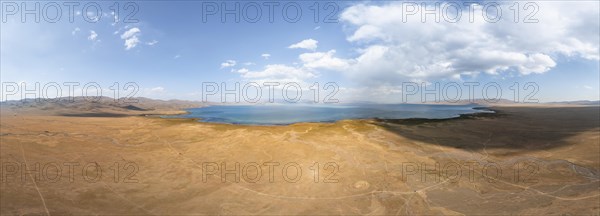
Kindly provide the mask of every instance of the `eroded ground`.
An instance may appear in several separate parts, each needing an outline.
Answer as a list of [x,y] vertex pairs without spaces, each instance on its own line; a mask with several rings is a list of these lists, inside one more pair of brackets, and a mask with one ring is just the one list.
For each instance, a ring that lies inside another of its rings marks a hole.
[[23,114],[6,109],[1,111],[0,158],[2,163],[1,214],[152,214],[157,215],[206,214],[265,215],[300,214],[304,215],[359,214],[381,215],[432,214],[598,214],[600,207],[600,109],[596,107],[535,108],[531,107],[497,107],[499,114],[492,117],[477,117],[435,122],[405,122],[365,120],[349,120],[330,124],[306,123],[287,126],[247,126],[199,123],[192,120],[164,119],[153,117],[75,117]]

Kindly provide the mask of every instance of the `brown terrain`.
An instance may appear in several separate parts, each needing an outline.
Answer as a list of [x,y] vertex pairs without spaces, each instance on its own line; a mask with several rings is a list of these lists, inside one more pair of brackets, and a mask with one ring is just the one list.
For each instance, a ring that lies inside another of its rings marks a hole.
[[180,109],[203,105],[197,103],[178,101],[154,101],[146,99],[130,105],[109,101],[60,104],[12,102],[2,104],[0,127],[0,158],[2,165],[2,181],[0,189],[0,215],[87,215],[96,214],[191,215],[218,214],[241,215],[358,215],[482,215],[515,214],[538,215],[598,215],[600,210],[600,110],[598,106],[554,105],[490,107],[497,113],[466,115],[454,119],[442,120],[409,119],[405,120],[347,120],[334,123],[303,123],[284,126],[256,126],[204,123],[189,119],[163,119],[155,115],[181,113]]

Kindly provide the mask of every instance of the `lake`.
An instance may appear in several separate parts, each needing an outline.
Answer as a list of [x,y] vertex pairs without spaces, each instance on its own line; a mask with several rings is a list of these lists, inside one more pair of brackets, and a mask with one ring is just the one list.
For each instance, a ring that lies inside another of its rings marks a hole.
[[374,118],[389,119],[396,119],[419,118],[439,119],[456,117],[463,114],[482,112],[489,112],[489,111],[478,109],[472,109],[478,105],[435,105],[413,104],[371,104],[349,105],[325,105],[303,104],[269,104],[267,105],[222,105],[188,109],[188,114],[173,116],[164,116],[168,118],[198,118],[203,122],[209,122],[258,125],[283,125],[304,122],[333,122],[345,119],[370,119]]

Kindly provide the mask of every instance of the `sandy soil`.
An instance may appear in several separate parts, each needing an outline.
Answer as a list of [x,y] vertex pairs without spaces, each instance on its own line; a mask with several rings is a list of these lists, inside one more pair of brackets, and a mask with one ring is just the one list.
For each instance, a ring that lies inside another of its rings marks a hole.
[[1,113],[0,154],[2,177],[0,188],[0,214],[56,214],[138,214],[161,215],[206,214],[265,215],[300,214],[304,215],[359,214],[379,215],[486,214],[598,214],[600,209],[600,107],[547,107],[495,107],[499,114],[466,117],[442,121],[347,120],[334,123],[305,123],[286,126],[249,126],[201,123],[191,120],[136,116],[120,116],[89,117],[23,113],[4,108]]

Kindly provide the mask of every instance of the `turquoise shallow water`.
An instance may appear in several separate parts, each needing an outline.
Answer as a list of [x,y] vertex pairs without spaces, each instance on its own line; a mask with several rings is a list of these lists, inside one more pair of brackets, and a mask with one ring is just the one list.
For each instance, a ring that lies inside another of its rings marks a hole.
[[422,118],[439,119],[456,117],[462,114],[481,112],[485,112],[485,110],[475,109],[476,105],[433,105],[411,104],[372,104],[350,105],[317,105],[293,104],[288,105],[271,104],[267,105],[246,105],[224,106],[211,106],[199,108],[188,109],[189,114],[174,116],[177,118],[198,118],[205,122],[212,122],[238,124],[265,125],[280,125],[291,124],[301,122],[332,122],[345,119],[368,119],[372,118],[393,119]]

